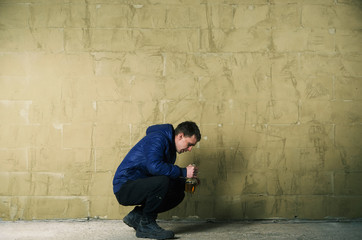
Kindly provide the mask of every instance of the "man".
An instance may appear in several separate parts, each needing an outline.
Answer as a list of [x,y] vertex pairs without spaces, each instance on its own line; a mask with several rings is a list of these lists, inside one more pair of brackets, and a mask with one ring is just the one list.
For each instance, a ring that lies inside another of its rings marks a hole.
[[197,167],[190,165],[185,168],[181,168],[174,164],[176,160],[176,153],[180,153],[191,151],[196,144],[202,138],[198,127],[194,122],[187,121],[180,124],[174,129],[172,125],[168,124],[154,125],[149,127],[146,132],[146,136],[141,139],[129,152],[118,167],[113,180],[113,190],[118,201],[121,205],[128,206],[137,205],[123,220],[128,226],[133,227],[136,231],[136,236],[140,238],[168,239],[174,237],[174,233],[163,229],[157,225],[156,220],[158,213],[167,211],[177,206],[184,199],[185,178],[197,178]]

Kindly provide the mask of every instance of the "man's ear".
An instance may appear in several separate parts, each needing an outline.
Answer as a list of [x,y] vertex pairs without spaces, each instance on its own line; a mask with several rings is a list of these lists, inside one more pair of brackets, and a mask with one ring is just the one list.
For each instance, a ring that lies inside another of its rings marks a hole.
[[180,140],[184,137],[184,133],[181,132],[177,135],[177,139]]

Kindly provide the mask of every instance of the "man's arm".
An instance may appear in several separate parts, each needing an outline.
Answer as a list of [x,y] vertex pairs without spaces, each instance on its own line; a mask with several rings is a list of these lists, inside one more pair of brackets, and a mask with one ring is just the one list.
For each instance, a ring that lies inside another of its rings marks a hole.
[[187,171],[186,171],[174,164],[165,162],[166,158],[165,153],[167,147],[168,141],[161,136],[154,136],[148,140],[146,144],[144,149],[147,160],[146,161],[146,166],[149,173],[156,176],[163,175],[168,176],[172,178],[185,177]]

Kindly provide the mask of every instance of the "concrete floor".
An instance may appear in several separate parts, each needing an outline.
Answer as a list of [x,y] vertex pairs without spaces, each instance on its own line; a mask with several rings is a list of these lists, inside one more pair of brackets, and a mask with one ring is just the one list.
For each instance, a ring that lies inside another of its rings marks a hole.
[[[276,239],[280,240],[287,239],[311,239],[320,240],[324,239],[341,240],[362,240],[362,221],[345,221],[341,222],[333,221],[257,221],[223,222],[189,221],[160,221],[159,225],[166,229],[174,231],[176,239],[191,240],[227,240],[231,239],[264,240]],[[136,240],[135,231],[127,226],[121,220],[65,220],[63,221],[18,221],[12,222],[0,221],[0,240],[6,240],[101,240]]]

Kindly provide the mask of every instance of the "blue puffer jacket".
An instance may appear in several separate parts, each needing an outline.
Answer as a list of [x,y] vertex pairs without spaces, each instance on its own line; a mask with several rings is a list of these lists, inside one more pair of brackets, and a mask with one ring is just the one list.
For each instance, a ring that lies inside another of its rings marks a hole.
[[146,136],[141,139],[129,152],[118,167],[113,180],[113,189],[114,193],[118,192],[123,184],[130,180],[134,180],[147,177],[161,175],[169,176],[171,178],[186,177],[186,168],[181,168],[173,164],[176,162],[176,150],[174,136],[174,130],[172,124],[162,124],[160,125],[154,125],[149,127],[146,132]]

